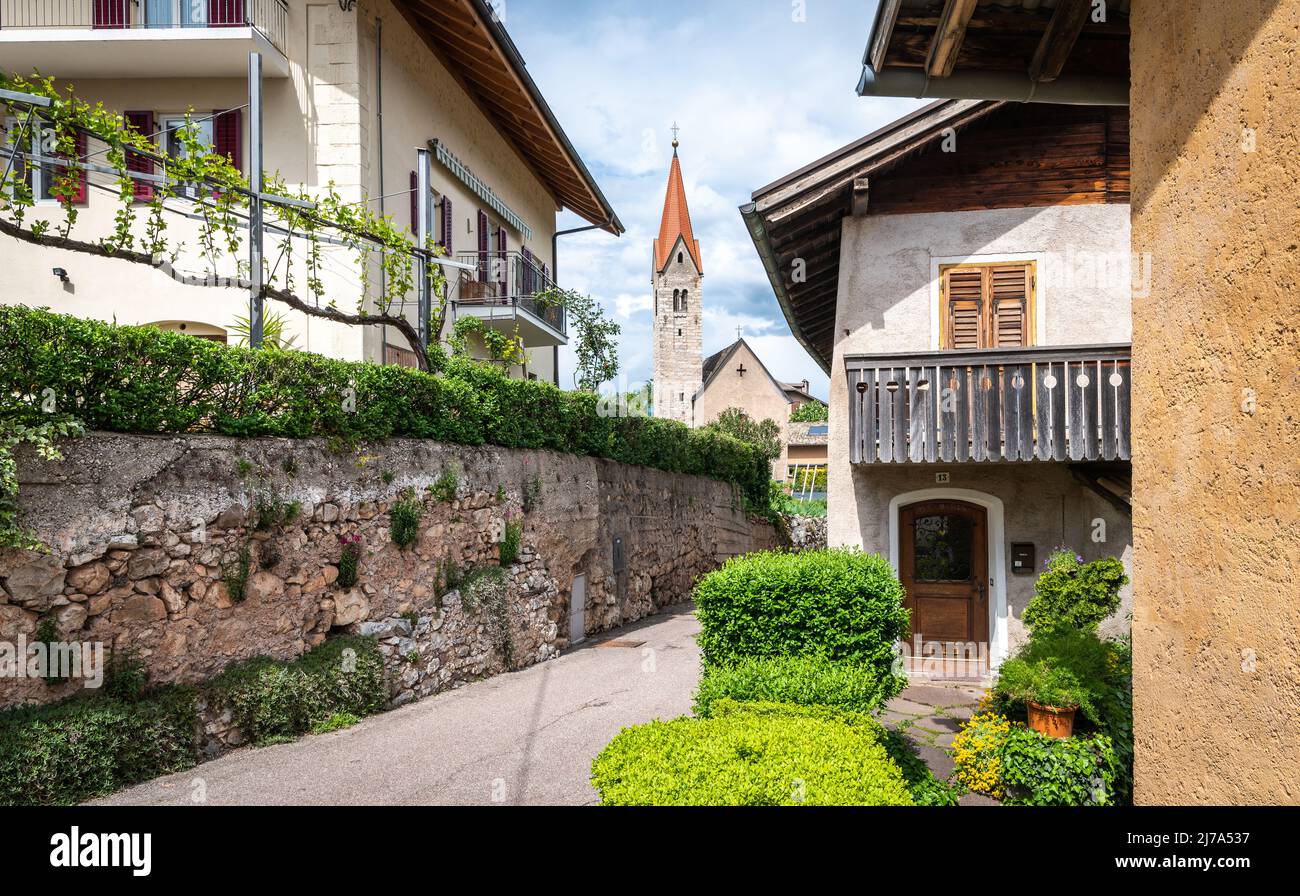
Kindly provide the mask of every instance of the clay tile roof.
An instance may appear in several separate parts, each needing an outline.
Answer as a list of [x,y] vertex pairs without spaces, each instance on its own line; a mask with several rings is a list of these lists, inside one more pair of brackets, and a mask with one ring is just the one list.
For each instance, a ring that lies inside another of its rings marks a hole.
[[698,270],[703,273],[702,259],[698,241],[694,238],[679,160],[675,149],[667,187],[664,209],[658,238],[654,241],[655,270],[662,271],[666,266],[673,248],[679,236],[683,238],[686,246]]

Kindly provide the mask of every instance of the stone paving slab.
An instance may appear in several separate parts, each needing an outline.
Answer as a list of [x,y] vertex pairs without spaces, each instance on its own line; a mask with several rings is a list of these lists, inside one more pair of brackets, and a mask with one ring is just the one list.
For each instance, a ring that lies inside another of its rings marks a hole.
[[985,795],[976,793],[968,793],[959,798],[958,803],[959,806],[998,806],[1002,805],[999,801]]
[[905,688],[898,697],[914,704],[922,704],[932,707],[976,706],[984,690],[971,686],[941,686],[930,684],[913,684]]

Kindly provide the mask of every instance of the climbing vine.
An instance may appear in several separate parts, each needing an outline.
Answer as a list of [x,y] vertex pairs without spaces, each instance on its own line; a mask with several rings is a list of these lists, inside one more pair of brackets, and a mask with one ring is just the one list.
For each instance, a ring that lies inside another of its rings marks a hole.
[[[183,277],[189,285],[250,289],[251,273],[243,256],[243,222],[250,208],[249,182],[232,163],[206,142],[191,110],[175,133],[176,154],[161,156],[150,135],[140,133],[118,113],[78,98],[70,87],[60,89],[52,78],[0,75],[0,88],[50,99],[49,107],[32,108],[13,100],[0,101],[0,111],[8,121],[7,151],[0,159],[6,173],[0,187],[0,233],[33,244],[149,265],[177,276],[174,269],[188,247],[169,232],[170,215],[181,214],[197,221],[196,252],[204,265],[203,278]],[[290,185],[276,172],[263,175],[263,195],[296,202],[262,202],[266,237],[261,295],[307,315],[349,325],[385,325],[398,330],[409,342],[422,369],[428,369],[428,358],[418,332],[401,310],[422,275],[432,298],[431,333],[440,333],[445,319],[445,279],[439,264],[416,264],[444,253],[432,241],[421,247],[388,217],[372,212],[367,202],[348,202],[329,184],[317,196]],[[88,184],[91,170],[108,176],[116,184],[117,204],[111,232],[89,240],[72,238],[79,214],[78,195]],[[352,311],[340,310],[340,297],[327,295],[323,245],[339,246],[355,259],[359,285]],[[37,217],[46,207],[38,205],[27,175],[34,163],[19,154],[35,146],[40,157],[65,159],[76,164],[49,166],[54,176],[49,190],[63,216],[57,222]],[[160,175],[140,178],[140,161],[152,163]],[[235,278],[220,277],[221,264],[234,262]],[[383,272],[379,287],[371,286],[372,267]],[[143,205],[136,186],[150,184]]]

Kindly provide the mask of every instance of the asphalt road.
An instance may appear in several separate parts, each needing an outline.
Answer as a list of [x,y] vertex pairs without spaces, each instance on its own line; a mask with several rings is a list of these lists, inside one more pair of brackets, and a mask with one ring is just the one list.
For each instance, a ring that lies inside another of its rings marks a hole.
[[[688,712],[698,674],[697,621],[686,609],[648,619],[574,648],[558,659],[432,697],[368,719],[347,730],[260,749],[241,749],[188,771],[141,784],[98,801],[110,805],[438,805],[518,804],[577,805],[596,803],[597,797],[588,780],[592,759],[621,728],[659,718],[673,718]],[[631,646],[610,646],[611,641],[625,642]]]

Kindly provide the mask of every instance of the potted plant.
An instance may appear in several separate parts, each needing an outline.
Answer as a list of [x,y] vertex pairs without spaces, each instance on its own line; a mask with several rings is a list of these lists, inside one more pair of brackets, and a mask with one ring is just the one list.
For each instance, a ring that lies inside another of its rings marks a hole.
[[1047,660],[1030,661],[1020,658],[1007,660],[1001,667],[995,690],[1006,697],[1026,704],[1029,728],[1051,737],[1065,738],[1072,736],[1075,717],[1080,708],[1091,708],[1092,692],[1068,669]]

